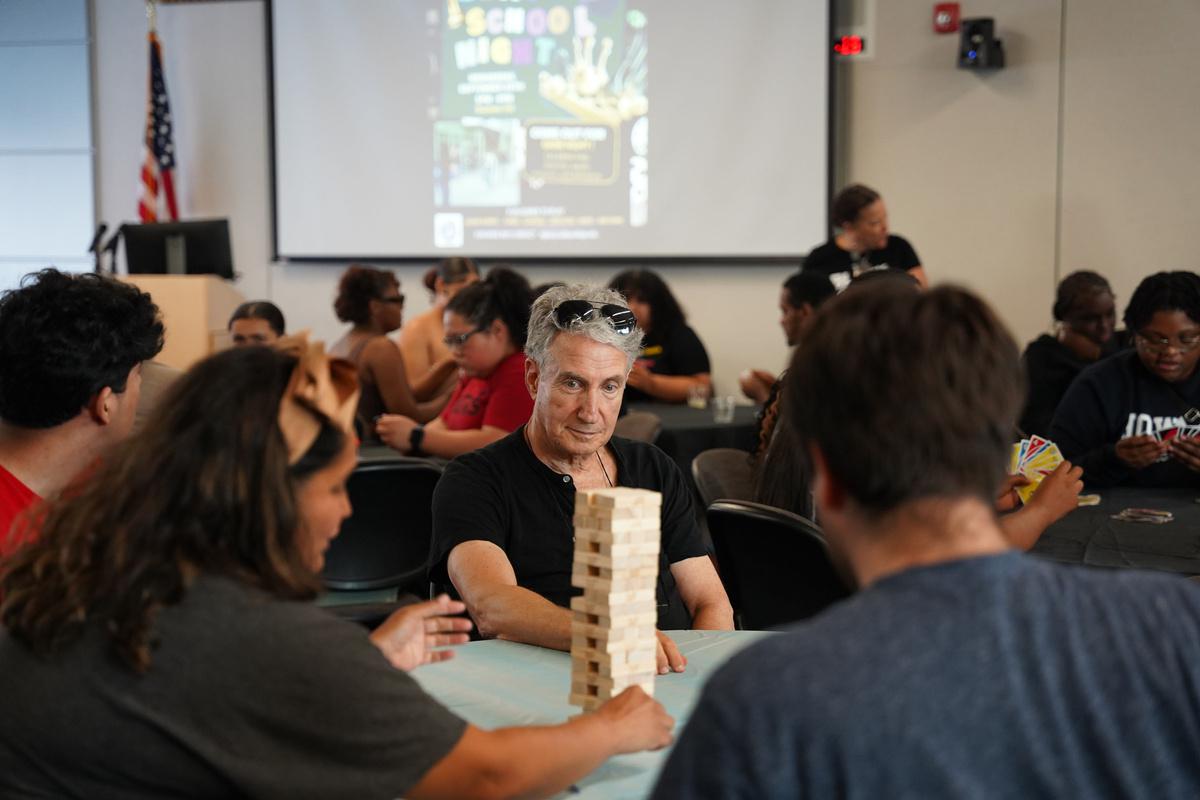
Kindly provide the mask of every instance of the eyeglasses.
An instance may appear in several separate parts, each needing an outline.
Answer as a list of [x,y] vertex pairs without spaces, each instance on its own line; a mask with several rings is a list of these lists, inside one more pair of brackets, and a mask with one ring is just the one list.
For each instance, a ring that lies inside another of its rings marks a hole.
[[597,312],[606,319],[615,332],[620,335],[627,335],[635,329],[637,322],[635,315],[629,308],[615,304],[594,302],[585,300],[568,300],[561,303],[554,309],[553,314],[556,325],[562,329],[568,329],[575,321],[586,322],[593,318]]
[[1136,335],[1136,340],[1141,343],[1148,352],[1158,354],[1172,346],[1181,353],[1187,353],[1200,346],[1200,332],[1194,331],[1182,334],[1177,339],[1173,340],[1171,338],[1139,332]]
[[468,339],[475,334],[486,330],[486,328],[479,327],[465,333],[459,334],[448,334],[443,337],[443,343],[449,348],[459,348],[463,347]]
[[402,294],[390,297],[381,297],[376,299],[382,302],[390,303],[399,305],[403,305],[405,301],[405,296]]

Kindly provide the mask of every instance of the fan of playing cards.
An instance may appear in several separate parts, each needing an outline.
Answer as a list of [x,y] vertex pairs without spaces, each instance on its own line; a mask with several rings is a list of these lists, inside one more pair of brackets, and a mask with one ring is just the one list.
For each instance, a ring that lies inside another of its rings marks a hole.
[[[1064,460],[1058,447],[1052,442],[1035,434],[1013,445],[1009,468],[1009,474],[1021,475],[1029,479],[1030,483],[1016,489],[1022,503],[1027,504],[1039,487],[1043,479],[1054,471]],[[1097,505],[1100,499],[1098,495],[1080,495],[1078,499],[1079,505]]]

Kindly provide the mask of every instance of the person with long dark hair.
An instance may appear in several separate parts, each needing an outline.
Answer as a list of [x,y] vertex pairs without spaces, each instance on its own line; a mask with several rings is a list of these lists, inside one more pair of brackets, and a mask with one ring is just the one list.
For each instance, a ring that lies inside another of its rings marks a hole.
[[495,267],[485,280],[467,286],[447,303],[444,323],[445,341],[459,369],[460,379],[439,417],[425,425],[406,415],[385,414],[377,421],[376,430],[383,442],[405,454],[452,458],[503,438],[526,422],[533,410],[533,399],[525,383],[525,359],[524,350],[533,295],[528,280],[506,267]]
[[452,366],[443,369],[444,374],[427,374],[425,379],[414,385],[409,382],[400,348],[386,335],[402,326],[404,297],[400,291],[399,282],[391,272],[356,264],[348,267],[341,277],[334,306],[338,319],[352,324],[352,328],[331,348],[331,354],[356,364],[362,389],[357,416],[359,430],[364,440],[374,440],[374,423],[383,413],[402,414],[423,422],[434,418],[444,405],[447,397],[437,395],[440,385],[452,372]]
[[444,342],[444,314],[447,303],[462,289],[480,280],[480,270],[473,260],[463,257],[451,257],[441,261],[425,274],[425,284],[432,297],[431,308],[407,321],[401,328],[398,340],[410,383],[417,384],[429,373],[436,370],[439,377],[446,375],[442,382],[450,381],[449,388],[454,384],[456,367],[453,355]]
[[1075,377],[1087,366],[1116,351],[1115,324],[1115,299],[1109,283],[1099,274],[1089,271],[1078,271],[1069,275],[1059,283],[1052,312],[1059,328],[1054,335],[1044,334],[1029,344],[1022,357],[1028,381],[1028,397],[1019,423],[1023,432],[1048,437],[1055,410]]
[[143,432],[80,491],[46,506],[40,540],[19,551],[0,579],[0,697],[0,796],[111,797],[449,797],[546,796],[562,790],[611,755],[668,744],[672,722],[660,705],[634,686],[588,717],[553,726],[484,731],[471,726],[426,695],[406,671],[450,655],[439,646],[463,642],[469,621],[446,616],[464,608],[446,597],[400,609],[372,633],[314,606],[325,549],[351,511],[344,484],[357,460],[347,427],[355,402],[353,366],[327,361],[318,348],[296,343],[291,355],[267,347],[235,348],[203,360],[173,384]]
[[1125,311],[1124,323],[1134,338],[1134,349],[1101,361],[1083,370],[1071,385],[1055,412],[1049,435],[1058,444],[1064,456],[1082,465],[1088,485],[1200,486],[1200,442],[1196,435],[1200,418],[1200,275],[1184,271],[1151,274],[1138,285]]
[[629,270],[616,275],[608,286],[624,296],[645,335],[641,354],[629,374],[625,396],[626,403],[653,401],[671,403],[686,403],[690,392],[699,387],[706,393],[711,393],[711,366],[706,349],[692,328],[687,325],[684,311],[660,275],[648,270]]
[[871,271],[887,269],[905,271],[914,277],[924,289],[929,284],[921,261],[907,239],[889,232],[887,208],[879,192],[860,183],[845,188],[835,196],[831,206],[831,222],[838,232],[829,241],[811,251],[805,261],[803,270],[823,273],[829,277],[838,291],[844,290],[855,276]]

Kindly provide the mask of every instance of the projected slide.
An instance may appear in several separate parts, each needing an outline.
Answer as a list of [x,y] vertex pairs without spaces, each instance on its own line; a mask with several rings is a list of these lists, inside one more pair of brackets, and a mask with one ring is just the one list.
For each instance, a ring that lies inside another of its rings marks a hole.
[[797,256],[825,239],[828,156],[828,0],[354,0],[291,0],[271,4],[277,244],[281,257],[337,258],[474,256],[491,257],[716,257]]
[[441,95],[433,133],[434,246],[440,249],[464,248],[469,230],[473,242],[602,241],[614,228],[646,226],[649,217],[648,196],[650,189],[648,67],[648,16],[642,9],[621,1],[568,7],[559,2],[532,2],[517,6],[451,0],[440,25]]

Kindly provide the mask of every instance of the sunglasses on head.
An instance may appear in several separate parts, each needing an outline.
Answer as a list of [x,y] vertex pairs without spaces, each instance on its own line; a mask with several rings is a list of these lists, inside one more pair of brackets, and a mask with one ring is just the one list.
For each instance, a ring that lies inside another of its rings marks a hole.
[[575,321],[586,322],[590,320],[598,313],[606,320],[617,334],[626,335],[633,331],[637,323],[636,317],[629,308],[615,304],[594,302],[585,300],[569,300],[561,303],[554,309],[553,314],[557,327],[567,330]]

